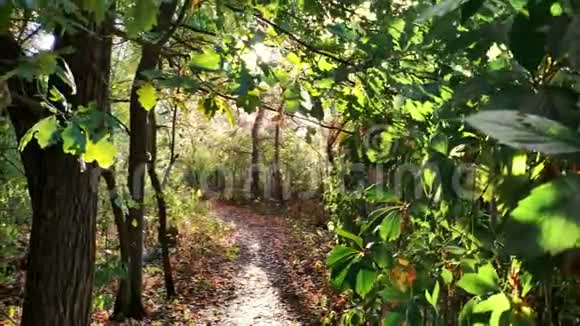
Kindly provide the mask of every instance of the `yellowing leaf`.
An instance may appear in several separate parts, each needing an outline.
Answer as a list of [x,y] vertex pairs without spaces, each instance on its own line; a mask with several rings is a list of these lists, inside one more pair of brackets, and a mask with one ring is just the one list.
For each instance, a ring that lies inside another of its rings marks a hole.
[[32,127],[25,134],[20,141],[19,145],[19,149],[21,152],[32,139],[32,138],[36,138],[39,145],[43,149],[57,142],[58,140],[58,135],[59,127],[58,122],[55,116],[50,116],[39,121]]
[[95,143],[89,140],[86,146],[86,150],[82,157],[86,162],[91,162],[95,161],[103,168],[109,168],[114,162],[114,158],[117,152],[117,148],[115,147],[113,143],[108,140],[107,137],[103,137],[101,140]]
[[295,54],[291,52],[285,58],[291,63],[297,66],[300,66],[301,62],[300,58]]
[[513,156],[512,163],[512,175],[523,175],[526,173],[527,167],[527,156],[525,152],[519,152]]
[[154,87],[151,83],[146,83],[141,86],[137,92],[138,97],[139,101],[143,108],[147,111],[151,110],[155,106],[157,102],[157,98],[156,91]]
[[200,70],[208,70],[210,71],[219,70],[221,65],[221,57],[215,50],[211,49],[207,49],[201,54],[191,54],[191,62],[192,68]]
[[232,108],[231,107],[228,102],[222,99],[218,98],[216,98],[216,104],[218,107],[220,112],[224,113],[226,116],[231,127],[235,127],[236,123]]

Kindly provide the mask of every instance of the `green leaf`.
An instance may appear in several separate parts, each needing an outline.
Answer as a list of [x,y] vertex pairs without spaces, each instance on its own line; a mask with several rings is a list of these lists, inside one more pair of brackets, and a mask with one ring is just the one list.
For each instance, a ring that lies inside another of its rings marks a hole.
[[335,231],[337,234],[338,235],[351,240],[355,242],[359,247],[359,248],[363,249],[364,248],[363,243],[363,239],[360,237],[354,234],[343,229],[340,229],[340,228]]
[[532,151],[537,151],[546,154],[557,154],[572,153],[580,151],[580,141],[578,135],[570,129],[557,122],[537,115],[521,113],[517,111],[503,110],[492,110],[488,111],[481,111],[470,116],[466,119],[469,124],[490,136],[496,138],[500,142],[515,148],[523,148]]
[[527,170],[527,154],[522,152],[518,152],[513,155],[513,156],[511,164],[511,175],[517,176],[526,174]]
[[301,62],[300,58],[295,54],[296,53],[291,52],[286,56],[286,59],[292,64],[298,66],[300,66]]
[[499,284],[499,277],[495,269],[490,262],[486,264],[479,268],[478,273],[479,276],[486,281],[496,285]]
[[476,295],[484,295],[487,293],[496,289],[495,285],[491,284],[480,278],[477,274],[473,273],[467,273],[462,276],[462,278],[458,281],[457,285],[468,293]]
[[449,142],[448,135],[442,132],[441,132],[434,135],[433,136],[430,141],[430,148],[440,153],[445,156],[447,156],[449,152]]
[[49,146],[58,142],[59,138],[59,131],[60,127],[56,118],[56,116],[52,115],[39,121],[28,130],[25,134],[20,141],[19,146],[19,150],[22,151],[33,138],[37,138],[36,139],[39,145],[43,149]]
[[385,217],[379,227],[379,234],[381,238],[385,241],[393,241],[399,238],[401,231],[401,216],[399,211],[393,211]]
[[224,113],[231,127],[235,127],[236,123],[236,121],[233,110],[229,103],[225,100],[220,98],[216,98],[216,104],[219,109],[220,112]]
[[478,303],[474,306],[473,311],[475,313],[489,312],[498,309],[504,309],[504,311],[510,308],[510,303],[508,299],[504,293],[500,293],[489,296],[491,297]]
[[429,294],[428,290],[425,290],[425,297],[426,299],[437,312],[437,304],[440,291],[440,286],[438,281],[436,281],[434,288],[431,294],[430,292]]
[[486,265],[481,267],[478,271],[478,273],[465,273],[456,285],[463,289],[468,293],[481,296],[486,294],[497,290],[499,286],[498,284],[499,278],[495,270],[491,264]]
[[130,37],[136,37],[139,33],[143,32],[147,32],[153,28],[157,22],[158,7],[158,1],[154,0],[140,0],[138,1],[134,1],[129,11],[128,19],[127,24],[127,32]]
[[299,110],[301,106],[302,96],[301,98],[300,90],[296,87],[288,87],[284,92],[284,98],[286,106],[286,111],[293,113]]
[[563,14],[563,10],[562,5],[558,2],[556,2],[552,4],[550,8],[550,12],[552,16],[560,16]]
[[525,10],[525,6],[527,5],[528,1],[529,0],[511,0],[509,1],[513,8],[517,10],[517,11],[524,12]]
[[370,291],[373,287],[377,277],[377,273],[374,271],[365,269],[361,269],[358,273],[356,279],[356,283],[355,290],[357,294],[364,298]]
[[510,222],[507,229],[509,233],[514,235],[507,238],[506,245],[509,249],[513,250],[527,257],[533,257],[538,256],[546,252],[555,255],[567,249],[575,247],[580,235],[580,218],[577,214],[580,210],[580,176],[574,175],[567,175],[550,182],[541,185],[533,189],[529,196],[520,201],[512,213]]
[[[321,56],[317,62],[317,66],[320,70],[324,72],[326,71],[330,71],[335,68],[336,68],[336,64],[333,64],[335,63],[328,61],[330,60],[323,56]],[[332,82],[333,82],[333,80],[329,80]]]
[[114,162],[114,158],[117,152],[117,150],[113,143],[108,140],[107,137],[103,137],[96,144],[89,140],[86,146],[86,150],[82,157],[85,162],[91,162],[96,161],[100,167],[105,168],[109,168]]
[[212,49],[205,49],[202,54],[191,54],[191,65],[194,70],[198,70],[213,71],[219,70],[221,67],[221,57],[219,53]]
[[458,317],[458,324],[461,326],[469,326],[473,325],[472,320],[471,322],[471,317],[473,313],[473,310],[478,301],[478,297],[474,297],[469,300],[466,303],[463,307]]
[[32,128],[35,128],[37,132],[35,136],[38,142],[39,146],[43,149],[51,145],[56,143],[58,140],[58,134],[59,126],[57,121],[56,116],[51,116],[40,121]]
[[63,131],[61,135],[63,142],[63,152],[67,154],[80,155],[85,152],[86,148],[86,137],[79,125],[71,121]]
[[347,260],[359,254],[359,251],[349,247],[343,245],[339,245],[335,247],[329,254],[326,261],[327,266],[331,268],[346,261]]
[[373,259],[379,268],[390,268],[393,264],[393,254],[385,243],[375,243],[371,249],[371,254]]
[[500,326],[500,319],[503,312],[507,311],[511,308],[511,304],[507,296],[503,293],[499,293],[494,295],[476,304],[473,308],[473,313],[478,313],[491,312],[490,322],[489,325],[492,326]]
[[533,19],[525,13],[521,13],[515,17],[509,35],[510,48],[516,60],[525,68],[532,73],[536,72],[538,67],[545,55],[546,34],[541,30],[544,24],[545,24],[542,19]]
[[357,266],[357,264],[360,260],[361,256],[357,255],[345,265],[344,264],[340,264],[335,267],[331,269],[331,283],[333,287],[340,290],[344,290],[347,285],[350,286],[349,282],[347,282],[347,277],[351,271],[351,267],[354,265]]
[[148,111],[155,107],[157,100],[156,90],[152,84],[147,82],[142,85],[137,91],[138,99],[142,107],[147,111]]
[[441,276],[443,280],[446,285],[450,285],[452,283],[453,279],[453,275],[451,271],[446,268],[443,268],[441,272]]

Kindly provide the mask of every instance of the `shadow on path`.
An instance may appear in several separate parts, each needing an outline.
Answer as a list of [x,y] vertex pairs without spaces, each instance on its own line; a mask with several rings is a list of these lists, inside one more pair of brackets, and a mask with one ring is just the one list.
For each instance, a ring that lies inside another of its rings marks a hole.
[[209,309],[201,313],[202,319],[213,320],[213,322],[199,323],[203,325],[239,326],[253,325],[257,326],[274,325],[284,326],[297,325],[319,325],[319,316],[309,310],[296,292],[301,291],[301,280],[293,279],[295,274],[291,270],[292,266],[286,259],[284,251],[292,239],[288,236],[289,228],[285,219],[275,215],[269,215],[259,214],[247,208],[230,206],[220,203],[216,203],[213,210],[221,219],[234,225],[238,244],[240,245],[239,270],[235,280],[236,286],[235,297],[221,307]]

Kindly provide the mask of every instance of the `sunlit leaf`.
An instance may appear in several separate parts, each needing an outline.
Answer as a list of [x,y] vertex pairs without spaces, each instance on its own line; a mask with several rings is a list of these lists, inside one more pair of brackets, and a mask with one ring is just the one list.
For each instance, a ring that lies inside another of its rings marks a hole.
[[483,266],[479,269],[477,273],[465,273],[457,283],[457,287],[458,286],[463,289],[467,292],[474,295],[484,295],[490,292],[497,291],[499,284],[498,286],[499,279],[495,270],[491,264],[488,264]]
[[440,290],[440,286],[438,281],[436,281],[433,291],[430,294],[427,289],[426,291],[425,289],[425,297],[426,299],[436,311],[437,309],[437,304],[439,296]]
[[499,326],[502,313],[510,309],[511,305],[510,301],[504,293],[499,293],[493,295],[486,299],[476,304],[473,308],[473,313],[491,312],[490,322],[489,326]]
[[59,131],[60,127],[56,118],[56,116],[52,115],[48,117],[43,119],[38,122],[31,128],[27,132],[22,138],[19,144],[19,149],[21,152],[34,137],[41,148],[45,148],[58,142],[59,140]]
[[203,53],[199,54],[191,54],[191,65],[193,69],[200,70],[215,71],[220,69],[221,65],[221,57],[219,53],[212,49],[206,49]]
[[157,103],[157,96],[155,88],[152,84],[147,82],[142,85],[137,91],[139,101],[142,107],[147,111],[151,110]]
[[104,137],[96,143],[91,142],[93,141],[88,141],[86,145],[86,149],[82,156],[83,160],[86,162],[97,162],[101,168],[109,168],[114,163],[114,159],[117,152],[117,148],[115,146],[107,137]]
[[517,148],[521,148],[532,151],[536,151],[548,154],[555,154],[572,153],[580,151],[580,141],[578,136],[575,132],[555,121],[536,115],[521,113],[517,111],[505,110],[492,110],[488,111],[481,111],[470,116],[466,119],[469,124],[504,144]]
[[447,285],[451,284],[453,280],[453,276],[452,272],[448,269],[447,268],[443,268],[441,272],[441,276],[445,284]]
[[580,236],[580,220],[578,214],[580,210],[580,176],[574,175],[568,175],[536,187],[529,196],[519,202],[517,207],[511,214],[511,221],[507,228],[519,236],[509,237],[506,244],[508,248],[528,257],[538,256],[545,252],[556,254],[575,246]]

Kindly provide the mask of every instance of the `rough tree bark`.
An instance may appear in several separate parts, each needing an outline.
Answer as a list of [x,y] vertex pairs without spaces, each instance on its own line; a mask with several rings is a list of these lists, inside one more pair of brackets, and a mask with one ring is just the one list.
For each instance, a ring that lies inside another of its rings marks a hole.
[[252,199],[257,199],[260,194],[260,139],[259,140],[261,126],[265,113],[265,109],[261,108],[257,111],[251,133],[252,141],[251,168],[251,177],[250,194]]
[[158,208],[158,216],[159,220],[158,235],[159,242],[161,246],[164,276],[166,291],[166,295],[168,299],[176,296],[176,292],[172,274],[172,268],[169,253],[169,247],[167,233],[167,213],[166,204],[162,187],[156,171],[157,149],[157,126],[156,122],[155,111],[151,110],[149,113],[150,127],[150,148],[151,158],[148,167],[148,172],[152,186],[155,192]]
[[[52,146],[42,150],[35,141],[31,141],[21,154],[26,174],[32,209],[32,227],[30,237],[28,265],[21,325],[89,325],[91,308],[94,272],[97,201],[100,170],[96,164],[83,165],[77,157],[63,153],[59,146]],[[111,39],[107,37],[110,24],[96,25],[87,23],[83,29],[79,29],[73,34],[68,30],[61,35],[56,35],[55,48],[73,47],[76,51],[63,56],[76,80],[77,92],[74,96],[70,90],[55,82],[75,109],[80,105],[96,102],[97,107],[103,107],[108,99],[108,84],[110,69]],[[10,118],[18,140],[40,119],[48,114],[37,104],[35,86],[13,77],[9,82],[10,92],[15,100],[8,109]],[[0,40],[2,71],[7,71],[21,54],[20,46],[8,35],[1,35]]]

